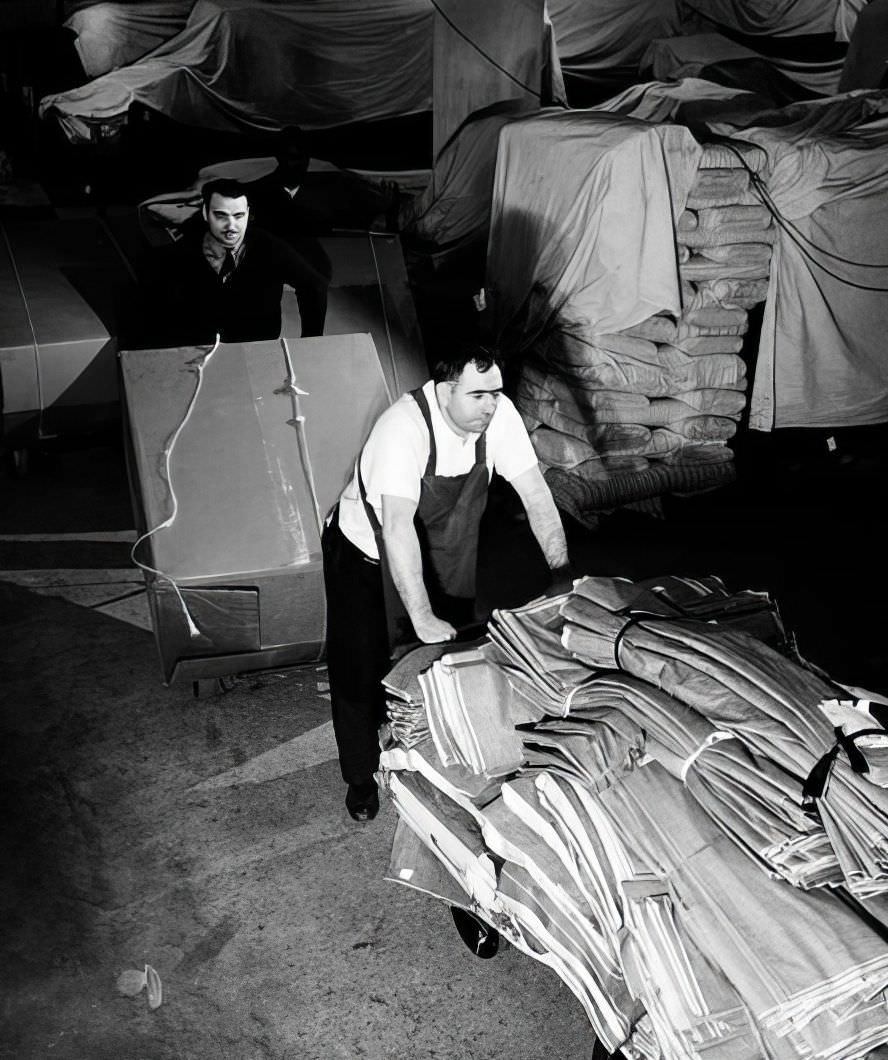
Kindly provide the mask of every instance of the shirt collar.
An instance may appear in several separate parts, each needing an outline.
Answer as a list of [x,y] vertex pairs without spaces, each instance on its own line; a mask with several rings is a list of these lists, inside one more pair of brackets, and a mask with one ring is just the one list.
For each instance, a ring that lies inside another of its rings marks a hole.
[[202,248],[204,257],[217,272],[225,259],[226,251],[230,249],[236,265],[238,264],[243,253],[246,237],[242,238],[240,243],[234,248],[227,248],[223,246],[206,231],[203,238]]

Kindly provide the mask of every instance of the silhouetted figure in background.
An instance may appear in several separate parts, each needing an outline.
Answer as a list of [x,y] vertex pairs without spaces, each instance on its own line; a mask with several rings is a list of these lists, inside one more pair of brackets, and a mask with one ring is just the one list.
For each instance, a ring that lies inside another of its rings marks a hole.
[[256,223],[280,236],[296,243],[304,237],[322,235],[335,229],[382,230],[397,231],[397,211],[400,201],[400,190],[395,182],[376,182],[343,170],[309,172],[311,157],[307,135],[296,126],[281,130],[277,157],[278,166],[272,173],[249,183],[247,187],[254,210]]

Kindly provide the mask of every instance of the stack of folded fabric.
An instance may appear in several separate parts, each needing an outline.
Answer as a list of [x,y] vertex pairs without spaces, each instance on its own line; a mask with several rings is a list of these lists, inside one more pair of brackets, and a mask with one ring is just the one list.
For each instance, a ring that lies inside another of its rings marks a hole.
[[409,749],[429,737],[428,720],[418,675],[448,650],[446,645],[437,644],[420,647],[403,656],[382,682],[386,693],[386,707],[391,737],[399,746]]
[[489,659],[489,650],[482,648],[446,654],[419,677],[432,738],[440,760],[445,766],[460,765],[475,775],[493,778],[513,773],[522,763],[521,740],[514,728],[511,691],[506,674]]
[[[870,748],[873,777],[833,760],[830,784],[807,805],[802,786],[810,766],[834,741],[833,725],[864,734],[880,723],[881,709],[832,699],[837,687],[795,661],[774,602],[759,592],[730,593],[719,580],[663,577],[636,584],[625,579],[586,578],[570,593],[493,615],[488,645],[444,654],[419,675],[431,734],[408,749],[392,742],[382,753],[382,776],[400,817],[389,877],[470,909],[526,953],[554,969],[579,1000],[603,1046],[631,1060],[785,1060],[855,1060],[888,1043],[888,976],[886,858],[888,816],[878,740]],[[406,827],[419,842],[404,842]]]
[[668,492],[691,493],[733,480],[733,455],[728,445],[746,405],[746,366],[741,354],[748,325],[748,310],[766,297],[772,245],[777,234],[769,212],[752,194],[750,173],[762,170],[766,157],[761,149],[738,142],[732,146],[706,145],[688,201],[676,225],[676,250],[683,297],[682,315],[656,314],[616,334],[595,334],[586,326],[564,326],[551,330],[536,343],[534,357],[523,365],[516,398],[558,504],[582,521],[594,521],[594,513]]
[[[888,894],[888,791],[872,781],[867,771],[855,771],[851,753],[830,759],[830,772],[816,790],[805,783],[836,743],[835,726],[817,706],[836,697],[837,686],[743,631],[614,607],[604,594],[594,591],[595,578],[580,582],[561,608],[565,621],[562,637],[565,648],[594,668],[616,668],[662,690],[709,722],[729,743],[742,745],[725,752],[723,745],[707,739],[691,749],[694,756],[681,771],[707,769],[710,756],[749,755],[747,802],[771,821],[772,815],[816,813],[830,845],[816,842],[810,872],[801,876],[806,885],[841,881],[850,892],[862,898]],[[787,852],[794,862],[800,851],[784,830],[777,830],[757,852],[776,872],[781,872]],[[766,780],[760,762],[768,762],[771,775]],[[662,739],[667,739],[666,726],[661,726]]]

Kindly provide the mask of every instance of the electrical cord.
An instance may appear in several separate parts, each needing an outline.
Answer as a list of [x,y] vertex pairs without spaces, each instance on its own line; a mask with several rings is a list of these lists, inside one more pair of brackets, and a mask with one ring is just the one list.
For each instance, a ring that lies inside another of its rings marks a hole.
[[888,287],[859,283],[842,276],[833,271],[815,257],[808,246],[818,253],[855,268],[888,269],[888,263],[884,264],[858,262],[833,253],[805,236],[792,221],[784,217],[771,196],[764,181],[748,164],[742,154],[736,146],[728,142],[723,144],[736,156],[749,176],[752,189],[771,214],[775,222],[798,247],[805,258],[822,271],[844,285],[858,289],[876,292],[888,292]]
[[511,80],[516,85],[532,95],[540,98],[540,92],[532,88],[518,78],[494,59],[453,22],[451,18],[442,10],[437,0],[431,0],[432,5],[437,12],[454,31],[489,63]]
[[[295,371],[286,337],[281,336],[280,342],[284,357],[287,373],[283,386],[274,392],[280,394],[289,394],[293,413],[291,419],[287,421],[297,431],[297,442],[304,474],[311,500],[317,528],[319,540],[323,538],[324,526],[309,451],[305,422],[305,417],[302,412],[299,400],[300,396],[309,396],[308,392],[298,387],[295,380]],[[315,662],[320,661],[324,655],[327,637],[327,617],[325,608],[320,650]]]
[[289,348],[285,337],[281,337],[280,341],[288,373],[283,386],[274,392],[279,393],[289,393],[292,404],[293,416],[287,422],[296,429],[301,461],[313,508],[317,530],[320,537],[323,531],[323,521],[320,511],[316,487],[310,460],[305,429],[305,417],[302,412],[299,400],[300,396],[309,396],[308,392],[299,388],[295,381],[295,375]]
[[144,571],[153,574],[169,583],[176,595],[182,608],[190,636],[194,638],[202,635],[193,620],[177,583],[170,575],[137,559],[136,552],[140,545],[161,530],[172,525],[178,513],[178,499],[173,485],[171,473],[171,459],[173,450],[180,435],[190,418],[202,386],[205,367],[216,352],[220,344],[220,336],[217,334],[214,344],[202,354],[186,363],[186,367],[194,369],[197,375],[197,383],[189,401],[185,414],[164,445],[162,475],[166,483],[172,503],[172,511],[168,517],[138,538],[131,548],[130,556],[133,563]]
[[44,396],[40,357],[40,351],[34,322],[31,314],[30,307],[24,288],[18,266],[8,234],[5,226],[1,226],[9,258],[31,334],[34,355],[35,375],[35,380],[37,392],[38,410],[37,437],[41,440],[44,436],[43,430],[44,412]]
[[[368,232],[367,234],[373,260],[377,281],[377,285],[386,333],[389,357],[394,383],[394,396],[389,392],[388,396],[390,401],[397,399],[401,392],[398,368],[392,341],[392,337],[385,302],[385,293],[373,240],[373,234]],[[389,390],[387,382],[385,390]]]

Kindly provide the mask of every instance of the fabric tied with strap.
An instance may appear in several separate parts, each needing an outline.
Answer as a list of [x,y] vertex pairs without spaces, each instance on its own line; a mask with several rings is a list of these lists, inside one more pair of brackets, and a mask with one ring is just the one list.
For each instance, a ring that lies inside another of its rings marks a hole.
[[816,814],[816,800],[825,795],[834,764],[840,752],[844,751],[854,772],[858,774],[865,774],[869,772],[870,767],[865,755],[857,746],[856,741],[863,737],[887,737],[888,733],[884,728],[872,728],[860,729],[850,734],[846,734],[841,727],[835,727],[834,734],[836,742],[830,750],[822,756],[809,773],[802,790],[803,797],[802,804],[806,814]]
[[638,610],[630,610],[617,617],[625,615],[626,620],[614,637],[613,644],[613,653],[616,670],[624,671],[620,659],[620,649],[624,638],[631,628],[643,621],[689,622],[698,623],[702,620],[694,618],[688,619],[669,614]]

